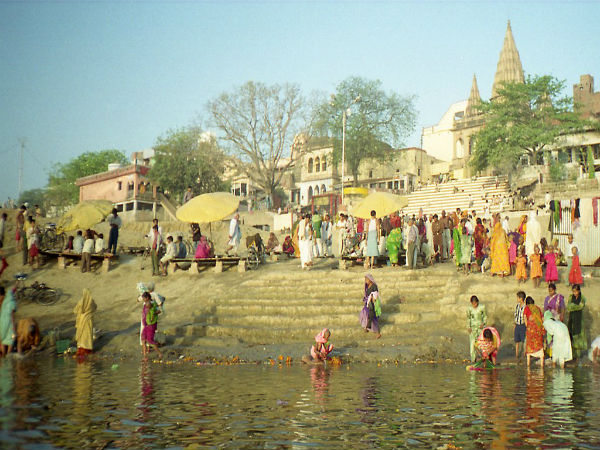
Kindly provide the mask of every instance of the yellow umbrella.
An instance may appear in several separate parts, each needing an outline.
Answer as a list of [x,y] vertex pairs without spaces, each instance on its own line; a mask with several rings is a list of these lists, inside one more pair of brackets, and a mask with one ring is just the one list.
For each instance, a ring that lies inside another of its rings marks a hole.
[[401,209],[408,205],[408,198],[389,193],[383,192],[375,192],[366,197],[351,210],[351,214],[356,217],[366,219],[371,218],[370,214],[372,210],[376,210],[377,217],[383,217]]
[[81,202],[73,207],[58,220],[57,224],[57,228],[62,231],[71,231],[79,229],[88,229],[101,222],[110,214],[113,208],[113,203],[107,200],[93,200]]
[[195,197],[177,209],[176,213],[176,217],[183,222],[198,223],[208,223],[220,220],[232,214],[237,210],[239,203],[239,198],[227,192],[216,192],[199,195]]

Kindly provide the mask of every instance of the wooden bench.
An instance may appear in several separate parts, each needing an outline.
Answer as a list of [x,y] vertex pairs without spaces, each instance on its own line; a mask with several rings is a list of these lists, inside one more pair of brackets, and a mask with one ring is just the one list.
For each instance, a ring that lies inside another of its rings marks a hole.
[[174,273],[177,268],[177,264],[184,263],[190,263],[190,273],[199,273],[202,268],[208,268],[213,267],[215,272],[219,273],[223,272],[224,267],[238,266],[238,272],[245,272],[247,269],[247,259],[245,258],[228,256],[216,256],[218,257],[197,259],[193,258],[175,258],[169,261],[167,268],[167,272],[170,274]]
[[[350,266],[354,264],[363,264],[367,257],[361,256],[342,256],[339,260],[339,269],[345,270]],[[389,257],[385,255],[380,255],[375,258],[375,264],[383,265],[387,265]],[[398,257],[398,265],[400,266],[404,265],[405,261],[405,251],[400,251]]]
[[[53,257],[57,257],[57,261],[59,269],[65,269],[74,262],[81,261],[83,255],[76,253],[48,250],[44,250],[40,252],[46,256]],[[107,272],[111,269],[112,262],[118,259],[118,256],[110,253],[103,253],[101,254],[91,254],[91,258],[92,262],[96,262],[101,267],[103,272]]]
[[121,246],[120,248],[121,252],[125,254],[136,255],[143,255],[147,250],[149,254],[149,248],[144,246]]

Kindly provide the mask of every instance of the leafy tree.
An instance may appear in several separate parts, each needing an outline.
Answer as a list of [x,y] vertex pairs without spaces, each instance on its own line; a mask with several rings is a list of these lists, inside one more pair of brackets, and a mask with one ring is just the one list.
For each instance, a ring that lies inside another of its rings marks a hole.
[[342,154],[343,111],[347,110],[345,153],[346,164],[356,183],[357,182],[360,163],[366,159],[376,159],[382,162],[392,157],[391,146],[399,147],[403,145],[402,140],[411,133],[415,126],[416,116],[413,96],[403,97],[393,92],[386,93],[382,88],[381,80],[369,80],[358,77],[350,77],[339,84],[330,102],[322,102],[316,113],[316,126],[319,133],[333,138],[334,145],[333,162],[340,163]]
[[79,187],[75,185],[75,181],[79,178],[102,172],[107,171],[108,164],[113,163],[127,164],[128,160],[122,151],[112,149],[95,152],[86,152],[64,164],[60,163],[55,164],[49,175],[47,194],[47,198],[50,205],[59,206],[65,206],[79,202]]
[[182,196],[187,187],[191,186],[194,194],[198,195],[203,193],[223,190],[225,186],[221,178],[224,171],[225,156],[218,146],[215,137],[201,131],[199,127],[193,126],[167,132],[165,136],[159,137],[154,147],[155,153],[154,163],[149,174],[150,179],[156,184],[178,196]]
[[[294,84],[274,85],[269,86],[262,83],[250,81],[230,92],[225,92],[207,103],[206,107],[212,123],[219,131],[219,139],[233,157],[232,162],[238,172],[247,176],[251,181],[268,195],[271,201],[287,169],[294,162],[290,159],[286,160],[294,136],[298,133],[307,131],[305,112],[305,101],[298,86]],[[295,157],[299,156],[299,152],[295,152]]]
[[541,163],[542,153],[556,146],[558,137],[572,133],[579,133],[594,126],[590,121],[582,119],[574,110],[572,97],[562,95],[564,83],[551,76],[528,76],[524,83],[514,82],[504,83],[498,91],[499,96],[489,101],[482,101],[478,108],[485,116],[485,125],[475,135],[475,147],[470,162],[471,166],[478,171],[491,167],[508,174],[520,165],[524,156],[533,164]]
[[37,204],[43,209],[45,209],[47,205],[46,194],[46,189],[42,188],[37,188],[23,191],[19,197],[17,204],[20,205],[19,206],[27,202],[31,208],[32,207]]

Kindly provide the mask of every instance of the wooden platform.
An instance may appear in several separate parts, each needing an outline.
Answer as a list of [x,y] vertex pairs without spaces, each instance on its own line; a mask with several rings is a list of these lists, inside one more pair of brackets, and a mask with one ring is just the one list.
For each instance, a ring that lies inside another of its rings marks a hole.
[[[41,250],[40,253],[46,257],[57,258],[58,266],[60,269],[64,269],[82,259],[82,255],[77,253],[49,250]],[[108,272],[113,264],[118,258],[118,256],[110,253],[104,253],[102,254],[91,254],[92,265],[96,268],[101,267],[103,272]]]
[[245,272],[247,269],[247,258],[228,256],[216,256],[218,257],[197,259],[193,258],[175,258],[169,261],[169,264],[167,268],[168,273],[174,273],[177,269],[178,264],[190,264],[189,273],[198,273],[207,268],[213,268],[216,273],[223,272],[224,268],[227,268],[238,265],[238,272]]

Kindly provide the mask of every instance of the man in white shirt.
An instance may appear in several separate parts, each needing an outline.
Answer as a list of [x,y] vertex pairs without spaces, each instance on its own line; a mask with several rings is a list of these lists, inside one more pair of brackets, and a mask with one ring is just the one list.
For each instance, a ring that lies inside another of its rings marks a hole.
[[87,231],[85,240],[82,249],[81,272],[89,272],[91,268],[91,255],[94,250],[94,242],[92,233],[89,231]]
[[326,214],[324,220],[321,224],[321,230],[322,252],[323,256],[327,257],[332,255],[331,249],[332,247],[332,227],[330,219],[330,215]]
[[410,219],[408,223],[407,240],[407,246],[406,253],[407,263],[410,270],[416,268],[416,244],[418,236],[418,228],[415,226],[414,219]]
[[228,246],[225,253],[228,253],[233,249],[237,250],[241,240],[241,231],[239,225],[239,215],[237,212],[233,217],[230,222],[229,233],[229,239]]
[[84,241],[83,237],[82,232],[81,230],[78,230],[76,235],[73,241],[73,252],[77,254],[81,254],[83,250],[84,245]]
[[175,258],[177,253],[177,249],[173,240],[173,237],[169,235],[167,238],[167,243],[165,255],[160,259],[161,268],[164,275],[166,275],[167,271],[168,262]]
[[95,242],[95,246],[94,251],[96,254],[100,254],[104,252],[104,238],[102,233],[100,233],[97,238]]
[[502,227],[507,235],[510,233],[509,220],[508,216],[505,216],[504,220],[502,222]]
[[108,244],[108,252],[113,254],[117,254],[117,244],[118,240],[119,230],[122,224],[121,219],[117,213],[117,209],[113,207],[112,213],[113,214],[109,216],[108,221],[110,228]]

